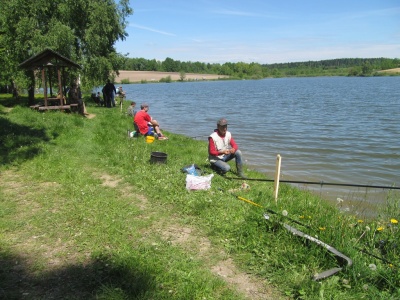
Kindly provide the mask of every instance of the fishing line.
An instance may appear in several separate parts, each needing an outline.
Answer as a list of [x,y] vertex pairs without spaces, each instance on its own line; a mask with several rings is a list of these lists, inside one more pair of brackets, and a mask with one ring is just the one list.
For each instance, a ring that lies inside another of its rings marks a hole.
[[207,135],[201,135],[197,136],[193,136],[190,138],[194,139],[201,138],[206,138],[210,136]]
[[356,247],[355,248],[355,249],[361,252],[371,256],[384,262],[390,265],[394,265],[394,264],[384,258],[382,258],[378,256],[367,251],[367,250]]
[[[266,208],[259,204],[243,197],[237,195],[233,193],[230,194],[232,195],[240,200],[250,204],[257,207],[263,208],[268,212],[276,215],[280,215],[278,213],[270,209]],[[282,216],[291,221],[297,224],[310,229],[314,229],[311,226],[304,224],[298,221],[287,216],[282,215]],[[223,191],[223,190],[219,188],[219,190]]]
[[[338,186],[359,187],[371,188],[382,189],[393,189],[400,190],[400,187],[383,186],[373,185],[350,184],[342,183],[330,183],[322,181],[317,182],[309,181],[305,181],[285,180],[279,180],[280,183],[304,184],[312,184],[319,185],[322,187],[323,185]],[[250,178],[246,178],[246,180],[253,181],[257,181],[274,182],[274,180],[272,179],[264,179]],[[243,180],[243,178],[235,177],[227,177],[227,179]]]

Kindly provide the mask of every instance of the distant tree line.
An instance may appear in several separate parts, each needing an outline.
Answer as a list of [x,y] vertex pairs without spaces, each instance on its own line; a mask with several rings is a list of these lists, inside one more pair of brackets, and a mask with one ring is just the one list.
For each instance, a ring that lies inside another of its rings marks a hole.
[[229,62],[221,64],[217,63],[188,62],[184,62],[167,57],[164,61],[159,61],[154,59],[150,60],[143,58],[132,58],[124,57],[121,61],[120,70],[143,71],[175,72],[226,75],[236,78],[245,79],[257,79],[269,77],[313,76],[374,76],[378,75],[377,71],[400,67],[400,59],[378,58],[348,58],[314,61],[286,63],[265,64],[240,62],[234,63]]

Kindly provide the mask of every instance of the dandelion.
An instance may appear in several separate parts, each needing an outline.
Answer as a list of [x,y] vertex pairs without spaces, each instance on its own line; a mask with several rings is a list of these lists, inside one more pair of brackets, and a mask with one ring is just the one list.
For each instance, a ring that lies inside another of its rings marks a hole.
[[340,198],[337,198],[338,205],[339,204],[341,203],[344,202],[344,200]]
[[381,231],[384,230],[384,227],[381,226],[377,228],[377,231]]
[[365,229],[366,231],[370,231],[371,230],[369,226],[366,226]]
[[393,268],[393,264],[390,263],[389,266],[391,268]]
[[356,221],[359,223],[363,223],[364,221],[360,219]]
[[298,218],[303,219],[305,218],[304,215],[303,215]]
[[393,224],[398,224],[398,220],[397,220],[393,218],[389,221]]
[[369,264],[369,268],[373,271],[376,271],[377,267],[375,264]]
[[283,216],[287,216],[288,214],[289,213],[285,210],[283,210],[282,213]]
[[322,231],[326,230],[326,227],[320,227],[318,228]]

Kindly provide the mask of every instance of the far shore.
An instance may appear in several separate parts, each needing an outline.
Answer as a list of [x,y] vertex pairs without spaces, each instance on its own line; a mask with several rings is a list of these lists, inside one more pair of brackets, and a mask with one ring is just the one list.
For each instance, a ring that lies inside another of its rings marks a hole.
[[[127,80],[131,83],[146,81],[151,82],[159,82],[162,78],[166,78],[170,76],[172,81],[181,80],[181,74],[178,72],[168,72],[146,71],[119,71],[119,76],[115,77],[115,81],[120,84],[122,80]],[[225,75],[207,74],[185,73],[185,80],[216,80],[221,79],[228,78],[230,77]]]
[[390,69],[378,71],[380,73],[391,73],[389,74],[396,73],[400,73],[400,68],[393,68],[395,69]]

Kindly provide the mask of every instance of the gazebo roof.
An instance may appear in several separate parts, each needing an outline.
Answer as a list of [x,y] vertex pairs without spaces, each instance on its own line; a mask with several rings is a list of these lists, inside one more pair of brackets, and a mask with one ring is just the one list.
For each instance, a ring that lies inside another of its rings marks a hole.
[[47,67],[55,66],[60,67],[73,67],[81,69],[80,65],[65,57],[51,49],[46,49],[38,54],[26,60],[19,65],[20,68],[29,69],[33,69]]

